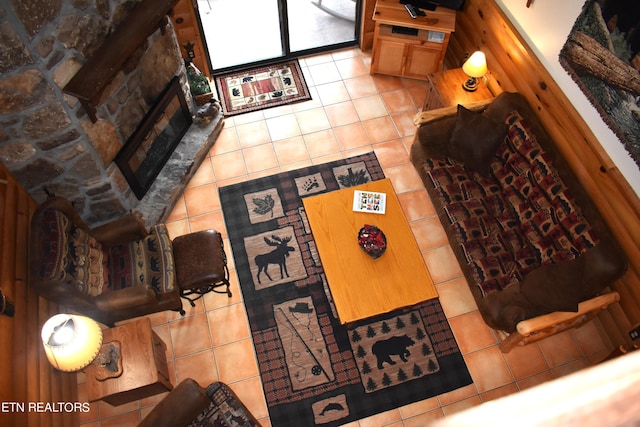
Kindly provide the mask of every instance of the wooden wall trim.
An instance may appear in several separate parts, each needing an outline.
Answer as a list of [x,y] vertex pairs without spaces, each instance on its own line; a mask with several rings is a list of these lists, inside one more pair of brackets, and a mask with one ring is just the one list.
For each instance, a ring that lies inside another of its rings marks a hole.
[[375,27],[375,21],[372,20],[375,7],[376,0],[362,0],[362,4],[360,36],[360,44],[359,46],[362,51],[370,51],[373,46],[373,42]]
[[0,414],[0,424],[10,426],[78,426],[80,422],[79,412],[40,412],[27,410],[29,402],[39,403],[64,402],[78,402],[77,375],[63,373],[55,370],[49,363],[44,354],[41,343],[40,332],[41,325],[53,314],[58,312],[57,306],[41,298],[28,286],[27,268],[27,259],[30,223],[31,217],[37,206],[36,202],[29,196],[0,163],[0,288],[15,305],[15,313],[14,317],[0,316],[0,350],[3,354],[0,365],[0,402],[17,402],[25,405],[25,411],[4,412]]
[[637,403],[640,396],[640,383],[634,373],[640,369],[640,352],[636,351],[617,359],[563,377],[477,406],[454,414],[429,424],[432,427],[453,427],[483,425],[508,426],[525,424],[535,426],[628,426],[637,425],[640,418],[640,407]]
[[187,58],[189,56],[185,47],[188,44],[192,44],[194,57],[192,59],[194,65],[206,76],[211,76],[211,72],[205,49],[205,44],[203,41],[203,36],[200,31],[197,14],[200,13],[194,8],[197,7],[197,2],[190,0],[178,0],[174,8],[171,18],[183,58]]
[[494,92],[507,91],[519,92],[524,96],[537,113],[543,125],[558,146],[571,168],[601,211],[602,215],[625,250],[630,263],[630,268],[623,278],[611,286],[621,294],[620,310],[611,310],[614,322],[606,322],[616,326],[617,331],[608,327],[607,331],[615,343],[629,342],[628,331],[632,325],[640,323],[640,226],[640,200],[567,97],[494,0],[467,0],[464,10],[458,13],[455,32],[450,42],[446,63],[448,67],[460,67],[466,55],[476,50],[482,50],[486,55],[490,72],[488,85]]

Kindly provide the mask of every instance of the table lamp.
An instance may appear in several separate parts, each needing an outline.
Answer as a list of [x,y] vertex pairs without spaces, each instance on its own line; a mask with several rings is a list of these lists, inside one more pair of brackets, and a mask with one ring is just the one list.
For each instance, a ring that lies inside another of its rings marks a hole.
[[484,76],[487,72],[487,67],[485,54],[480,51],[476,51],[469,57],[462,67],[463,72],[469,76],[469,79],[463,83],[463,88],[468,91],[474,91],[477,89],[478,83],[477,79]]
[[64,372],[73,372],[81,370],[93,363],[98,367],[97,376],[105,376],[101,371],[108,371],[107,376],[112,376],[120,369],[119,350],[113,343],[103,344],[103,336],[101,328],[96,321],[85,316],[66,314],[57,314],[50,318],[42,327],[41,336],[46,356],[51,364],[57,369]]

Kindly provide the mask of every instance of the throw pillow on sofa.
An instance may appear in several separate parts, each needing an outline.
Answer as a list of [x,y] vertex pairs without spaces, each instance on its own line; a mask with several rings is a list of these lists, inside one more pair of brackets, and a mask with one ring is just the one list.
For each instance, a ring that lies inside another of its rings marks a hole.
[[583,296],[583,291],[582,287],[584,266],[584,256],[570,260],[563,261],[559,263],[543,265],[528,274],[521,283],[521,290],[528,300],[536,306],[548,311],[554,311],[577,312],[579,302]]
[[507,126],[503,123],[497,123],[493,120],[481,114],[467,109],[459,104],[456,121],[447,150],[447,156],[455,159],[465,164],[466,166],[484,176],[488,175],[491,162],[498,148],[502,143],[507,133]]

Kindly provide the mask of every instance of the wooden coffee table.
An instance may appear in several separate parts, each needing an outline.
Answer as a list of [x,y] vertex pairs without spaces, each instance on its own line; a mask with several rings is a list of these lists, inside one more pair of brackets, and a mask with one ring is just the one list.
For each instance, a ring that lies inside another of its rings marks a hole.
[[[358,186],[310,197],[304,198],[303,203],[320,256],[340,322],[345,324],[437,297],[438,295],[412,231],[405,217],[393,187],[387,178]],[[366,224],[377,225],[387,236],[387,251],[380,257],[374,260],[362,250],[357,241],[358,231]],[[363,190],[386,193],[386,214],[356,212],[352,211],[354,190]]]

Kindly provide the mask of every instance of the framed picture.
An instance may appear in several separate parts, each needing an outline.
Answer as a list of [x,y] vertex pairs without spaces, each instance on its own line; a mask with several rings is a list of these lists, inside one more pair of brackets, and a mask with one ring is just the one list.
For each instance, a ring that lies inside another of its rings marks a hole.
[[143,120],[117,155],[115,161],[138,199],[142,199],[192,123],[192,119],[177,75],[172,80],[160,96],[156,103],[145,116]]

